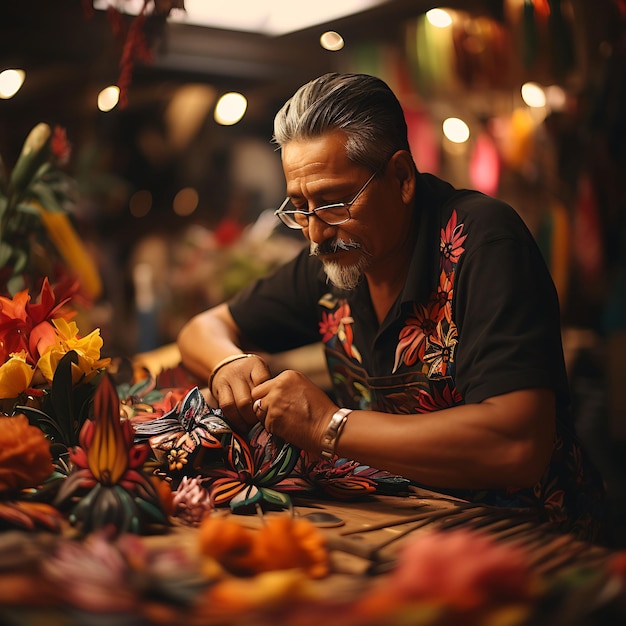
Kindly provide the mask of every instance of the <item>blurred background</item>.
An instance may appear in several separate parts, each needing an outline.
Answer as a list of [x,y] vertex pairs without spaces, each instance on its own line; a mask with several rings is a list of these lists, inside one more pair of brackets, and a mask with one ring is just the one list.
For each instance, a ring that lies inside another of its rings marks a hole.
[[564,343],[578,429],[588,442],[614,491],[624,490],[623,450],[626,446],[626,402],[621,381],[626,373],[626,201],[623,178],[626,171],[626,0],[450,0],[442,5],[426,0],[320,0],[305,4],[276,0],[94,0],[6,0],[0,4],[0,153],[6,172],[15,165],[27,135],[39,121],[63,129],[70,149],[62,168],[76,187],[67,197],[72,222],[101,278],[102,287],[86,300],[83,315],[88,326],[101,328],[106,355],[127,356],[172,344],[182,324],[194,314],[225,299],[252,279],[293,256],[303,243],[279,225],[270,212],[282,202],[285,192],[279,157],[271,143],[273,115],[301,84],[327,71],[367,72],[384,78],[399,96],[407,115],[412,148],[418,167],[463,186],[476,188],[510,202],[524,218],[542,248],[561,298]]

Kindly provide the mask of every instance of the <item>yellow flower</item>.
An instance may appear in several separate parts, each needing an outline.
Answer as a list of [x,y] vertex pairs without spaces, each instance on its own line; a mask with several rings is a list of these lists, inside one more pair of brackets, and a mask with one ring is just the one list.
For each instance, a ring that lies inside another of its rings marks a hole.
[[21,351],[16,353],[11,353],[9,358],[5,363],[0,366],[0,398],[14,398],[28,388],[32,380],[35,369],[26,363],[26,351]]
[[87,381],[94,376],[99,369],[108,365],[111,359],[100,359],[100,353],[103,343],[99,329],[96,329],[86,336],[81,338],[78,334],[78,328],[75,322],[60,318],[52,320],[57,332],[58,340],[47,348],[38,361],[37,365],[47,380],[51,382],[59,362],[66,353],[73,350],[78,356],[78,363],[72,365],[72,380],[75,385],[80,381]]

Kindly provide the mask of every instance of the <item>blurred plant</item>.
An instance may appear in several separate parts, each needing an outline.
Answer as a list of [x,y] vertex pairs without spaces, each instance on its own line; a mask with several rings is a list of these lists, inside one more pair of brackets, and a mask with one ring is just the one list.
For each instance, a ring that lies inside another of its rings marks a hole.
[[71,613],[79,616],[76,621],[72,619],[70,623],[93,624],[101,623],[140,624],[154,623],[155,606],[169,606],[177,608],[176,622],[186,620],[179,618],[185,609],[195,604],[199,594],[212,582],[197,572],[193,559],[178,546],[148,549],[138,537],[128,534],[116,538],[108,529],[90,534],[81,542],[61,538],[52,554],[42,561],[41,568],[44,578],[51,581],[64,607],[71,607]]
[[57,126],[52,130],[47,123],[36,124],[27,137],[12,173],[5,172],[0,158],[0,294],[12,295],[23,289],[37,290],[45,276],[55,283],[66,277],[78,278],[81,294],[90,302],[100,295],[102,287],[98,271],[78,236],[70,220],[69,213],[76,201],[75,182],[59,168],[69,160],[70,148],[64,130]]

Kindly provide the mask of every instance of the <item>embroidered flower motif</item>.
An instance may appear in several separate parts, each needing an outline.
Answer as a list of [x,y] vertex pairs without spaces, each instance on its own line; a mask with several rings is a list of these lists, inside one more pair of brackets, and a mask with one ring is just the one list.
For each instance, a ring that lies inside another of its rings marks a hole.
[[454,272],[447,274],[442,270],[435,295],[435,300],[440,312],[438,319],[444,317],[448,322],[452,322],[452,308],[451,304],[454,290]]
[[409,366],[414,365],[418,359],[423,360],[428,340],[435,335],[437,328],[439,311],[436,302],[431,302],[425,306],[420,304],[413,306],[413,314],[407,318],[406,324],[400,332],[398,344],[396,348],[394,365],[392,374],[403,364]]
[[349,357],[361,362],[362,360],[360,353],[353,344],[353,333],[352,324],[355,322],[351,315],[349,304],[343,301],[334,312],[322,312],[322,319],[319,324],[319,328],[323,343],[329,343],[334,337],[338,340]]
[[443,376],[447,375],[448,364],[454,360],[454,353],[458,340],[458,332],[455,324],[451,323],[445,332],[440,321],[437,328],[437,333],[430,338],[429,344],[423,358],[424,362],[429,365],[428,377],[431,377],[436,375]]
[[454,269],[464,251],[463,244],[467,236],[462,234],[463,230],[463,224],[457,224],[457,215],[456,210],[454,210],[446,226],[441,232],[440,250],[442,255],[442,263],[444,271],[448,274]]
[[[468,235],[463,234],[463,224],[457,224],[457,214],[455,209],[447,224],[441,231],[440,249],[441,255],[441,272],[438,285],[430,297],[428,304],[414,303],[412,316],[407,317],[406,324],[400,332],[392,373],[396,372],[401,365],[412,366],[421,361],[429,366],[428,375],[446,375],[448,364],[454,360],[454,348],[458,340],[458,334],[452,318],[452,301],[454,289],[454,269],[465,249],[461,247]],[[444,318],[447,322],[447,329],[444,335],[441,323]]]
[[417,395],[418,406],[413,411],[423,413],[428,413],[456,406],[462,402],[462,397],[457,388],[447,385],[442,388],[433,385],[432,394],[419,388]]

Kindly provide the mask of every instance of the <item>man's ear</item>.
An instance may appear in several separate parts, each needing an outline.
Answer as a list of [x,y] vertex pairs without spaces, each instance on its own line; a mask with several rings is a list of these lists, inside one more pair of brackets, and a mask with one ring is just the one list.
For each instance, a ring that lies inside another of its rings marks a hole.
[[416,166],[410,153],[405,150],[399,150],[391,157],[389,166],[400,187],[403,202],[408,205],[413,203],[416,184]]

